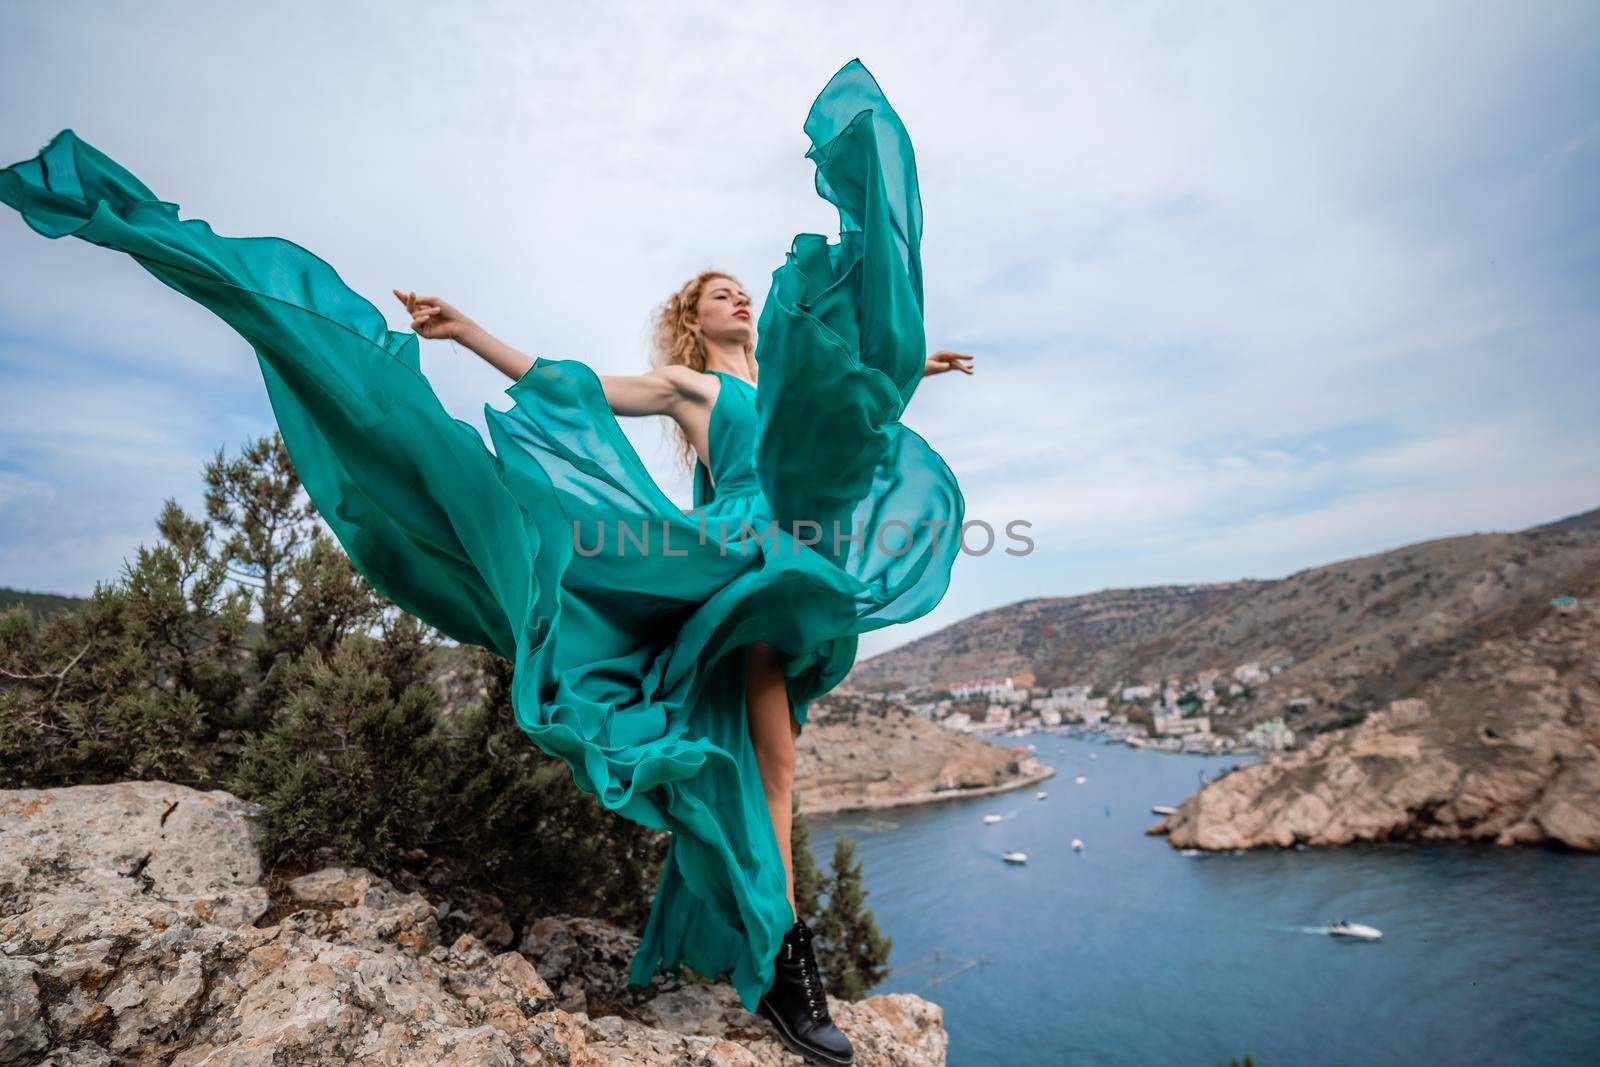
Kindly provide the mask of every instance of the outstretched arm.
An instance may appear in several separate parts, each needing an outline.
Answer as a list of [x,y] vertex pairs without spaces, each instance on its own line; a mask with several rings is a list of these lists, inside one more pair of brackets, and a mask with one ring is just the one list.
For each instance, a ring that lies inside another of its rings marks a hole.
[[[451,305],[437,297],[392,290],[412,315],[412,329],[424,338],[453,340],[472,351],[513,380],[519,380],[535,364],[533,359],[500,340]],[[704,376],[679,365],[654,369],[641,375],[598,375],[608,404],[615,414],[637,416],[663,414],[675,417],[685,403],[708,401],[710,387]]]
[[452,305],[435,296],[419,296],[413,292],[405,292],[395,289],[393,293],[406,307],[412,318],[412,330],[424,338],[456,341],[514,380],[520,379],[534,364],[534,360],[495,337]]
[[708,405],[711,398],[706,376],[683,366],[658,367],[639,375],[598,375],[604,390],[607,402],[615,414],[626,416],[666,415],[677,418],[686,406],[697,402]]

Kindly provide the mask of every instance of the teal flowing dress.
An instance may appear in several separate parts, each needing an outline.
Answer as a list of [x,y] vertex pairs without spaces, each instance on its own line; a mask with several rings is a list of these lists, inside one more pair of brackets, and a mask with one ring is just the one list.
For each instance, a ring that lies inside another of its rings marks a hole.
[[622,431],[593,370],[579,361],[541,358],[506,391],[515,404],[505,413],[484,405],[492,449],[472,425],[447,414],[420,369],[416,334],[389,331],[382,314],[313,253],[285,239],[220,237],[203,219],[189,219],[69,128],[33,157],[0,171],[0,198],[41,235],[75,237],[125,253],[164,283],[216,313],[254,348],[281,435],[307,493],[359,572],[389,600],[457,641],[489,648],[515,663],[512,701],[518,724],[539,748],[569,765],[576,783],[617,814],[672,835],[631,977],[637,986],[684,963],[705,975],[727,974],[747,1009],[772,985],[776,952],[794,917],[745,713],[745,645],[759,640],[778,649],[794,718],[803,727],[810,702],[839,683],[854,663],[859,634],[927,614],[945,594],[958,548],[965,501],[947,464],[900,419],[924,372],[922,213],[912,146],[902,123],[863,64],[852,59],[824,87],[805,120],[817,189],[840,213],[839,240],[801,233],[775,272],[758,323],[759,386],[719,371],[706,462],[696,464],[693,509],[683,510],[660,491]]

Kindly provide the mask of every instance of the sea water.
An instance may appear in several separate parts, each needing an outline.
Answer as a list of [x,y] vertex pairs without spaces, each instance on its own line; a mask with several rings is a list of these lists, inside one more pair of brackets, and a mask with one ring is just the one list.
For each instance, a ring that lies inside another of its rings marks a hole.
[[[997,740],[1004,745],[1034,744],[1041,759],[1058,770],[1039,801],[1033,787],[987,797],[810,819],[814,852],[825,871],[840,833],[856,838],[871,909],[893,942],[891,975],[872,992],[914,992],[943,1006],[952,1067],[995,1064],[1125,1064],[1205,1067],[1250,1055],[1256,1067],[1332,1065],[1600,1064],[1600,856],[1531,847],[1507,849],[1485,844],[1385,844],[1186,855],[1143,830],[1159,820],[1151,805],[1178,805],[1209,776],[1254,758],[1141,751],[1100,738],[1039,734]],[[1380,928],[1382,941],[1364,942],[1327,935],[1328,924],[1340,918]],[[1025,866],[1002,861],[1007,849],[1027,852]]]

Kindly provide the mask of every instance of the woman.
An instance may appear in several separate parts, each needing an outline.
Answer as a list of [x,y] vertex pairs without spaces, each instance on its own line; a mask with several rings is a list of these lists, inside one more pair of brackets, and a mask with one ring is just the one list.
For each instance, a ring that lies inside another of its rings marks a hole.
[[[769,1017],[786,1045],[819,1063],[850,1063],[850,1044],[831,1023],[805,924],[795,918],[788,839],[794,741],[812,700],[836,686],[853,664],[859,634],[926,614],[945,593],[965,504],[944,461],[899,418],[926,373],[969,368],[970,357],[924,349],[920,255],[921,207],[910,140],[870,74],[855,60],[831,78],[806,118],[819,192],[840,210],[841,240],[797,236],[753,328],[749,297],[731,276],[712,272],[694,279],[664,308],[658,368],[639,376],[598,376],[578,360],[529,359],[493,338],[441,300],[398,291],[417,333],[390,332],[380,313],[310,251],[280,238],[225,238],[160,199],[124,168],[65,129],[35,157],[0,171],[0,198],[46,237],[69,235],[125,252],[162,281],[214,311],[253,345],[283,439],[308,494],[358,570],[390,601],[456,640],[489,648],[514,662],[512,702],[519,726],[608,809],[673,835],[630,977],[636,985],[680,964],[730,979],[745,1007]],[[510,411],[485,406],[492,451],[473,427],[446,414],[419,367],[417,336],[458,339],[514,379]],[[667,414],[697,456],[693,509],[682,511],[654,483],[617,423],[616,415]]]

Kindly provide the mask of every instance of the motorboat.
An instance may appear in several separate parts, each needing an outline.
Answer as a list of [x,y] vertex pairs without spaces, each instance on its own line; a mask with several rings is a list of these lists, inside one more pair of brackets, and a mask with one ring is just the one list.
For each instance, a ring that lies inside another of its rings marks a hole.
[[1075,779],[1075,784],[1081,785],[1086,783],[1087,779],[1084,775],[1078,775]]
[[1092,752],[1087,756],[1091,760],[1097,760],[1097,755]]
[[1177,808],[1165,805],[1153,805],[1151,811],[1156,814],[1168,816],[1177,814]]
[[983,816],[984,823],[989,824],[995,824],[1001,822],[1003,818],[1003,816],[999,814],[991,813]]
[[1016,864],[1025,864],[1028,858],[1026,852],[1016,851],[1007,851],[1002,853],[1002,857],[1005,862]]
[[1340,919],[1336,921],[1328,927],[1328,934],[1333,935],[1368,940],[1379,940],[1382,936],[1382,932],[1373,927]]
[[1084,843],[1081,839],[1073,838],[1071,844],[1072,848],[1076,851],[1080,852],[1084,850]]
[[1048,795],[1047,791],[1043,790],[1038,790],[1035,795],[1037,800],[1041,800],[1045,799]]

